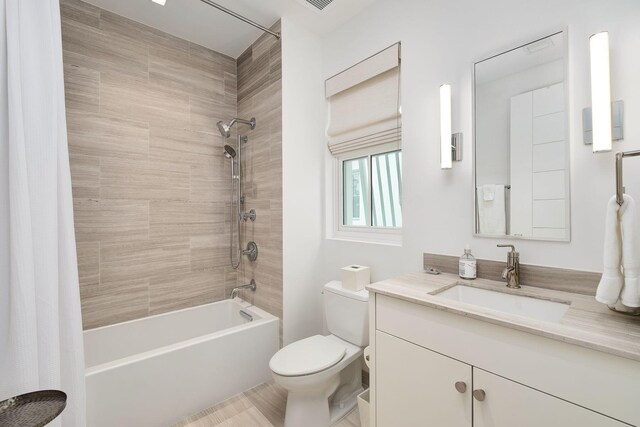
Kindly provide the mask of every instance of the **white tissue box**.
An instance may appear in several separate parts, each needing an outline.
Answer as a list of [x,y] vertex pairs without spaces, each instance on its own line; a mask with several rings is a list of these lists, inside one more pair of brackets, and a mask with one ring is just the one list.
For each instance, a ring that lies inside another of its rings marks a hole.
[[370,284],[370,271],[369,267],[365,266],[357,265],[349,265],[341,269],[342,287],[349,290],[358,291],[364,289],[366,285]]

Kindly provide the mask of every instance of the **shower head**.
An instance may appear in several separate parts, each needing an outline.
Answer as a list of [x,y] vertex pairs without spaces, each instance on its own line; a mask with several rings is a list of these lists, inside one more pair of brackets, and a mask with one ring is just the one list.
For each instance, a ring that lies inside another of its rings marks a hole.
[[229,145],[225,145],[224,148],[224,152],[225,156],[229,159],[235,158],[236,156],[236,151]]
[[238,118],[234,118],[228,123],[221,121],[217,122],[217,126],[222,136],[226,138],[229,138],[231,134],[231,129],[236,123],[240,123],[249,125],[253,130],[256,125],[256,119],[252,118],[248,120]]

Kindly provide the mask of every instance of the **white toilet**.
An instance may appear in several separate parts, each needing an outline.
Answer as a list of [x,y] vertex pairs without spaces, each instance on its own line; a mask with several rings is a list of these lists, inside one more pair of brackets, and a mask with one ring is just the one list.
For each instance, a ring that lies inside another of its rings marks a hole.
[[363,348],[368,345],[368,290],[353,291],[342,288],[341,282],[334,281],[324,285],[324,306],[329,336],[317,335],[289,344],[277,352],[269,362],[275,382],[285,388],[288,392],[285,421],[285,427],[327,427],[347,414],[356,404],[357,395],[363,391],[361,378]]

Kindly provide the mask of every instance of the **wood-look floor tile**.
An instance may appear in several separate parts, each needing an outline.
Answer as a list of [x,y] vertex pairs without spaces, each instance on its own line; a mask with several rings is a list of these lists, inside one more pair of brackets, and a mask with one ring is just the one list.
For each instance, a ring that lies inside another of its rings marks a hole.
[[101,200],[81,198],[82,199],[74,199],[74,214],[76,237],[76,242],[91,242],[95,241],[110,242],[135,241],[148,238],[149,224],[149,209],[147,201],[125,200]]
[[64,64],[65,95],[66,110],[76,110],[97,113],[99,112],[99,88],[100,74],[98,71],[69,64]]
[[225,284],[224,279],[224,267],[212,270],[175,274],[169,274],[151,278],[149,288],[149,313],[152,315],[208,303],[224,299]]
[[244,393],[249,400],[269,421],[274,427],[281,427],[284,423],[286,404],[287,394],[286,390],[271,381],[260,385]]
[[272,427],[272,425],[269,421],[258,409],[254,408],[250,408],[231,418],[219,424],[220,427],[245,427],[249,426],[256,427]]
[[149,130],[147,124],[122,118],[113,117],[97,114],[72,111],[67,111],[67,123],[69,150],[71,154],[80,154],[96,156],[117,157],[128,159],[147,159],[149,150]]
[[173,427],[206,427],[218,425],[223,422],[239,414],[244,411],[253,407],[250,401],[242,394],[239,394],[201,412],[197,413],[174,425]]
[[100,284],[145,278],[149,280],[156,277],[163,277],[169,274],[185,274],[190,271],[189,260],[189,245],[188,240],[180,239],[153,239],[148,241],[140,240],[123,243],[103,243],[101,246],[100,261],[101,259]]

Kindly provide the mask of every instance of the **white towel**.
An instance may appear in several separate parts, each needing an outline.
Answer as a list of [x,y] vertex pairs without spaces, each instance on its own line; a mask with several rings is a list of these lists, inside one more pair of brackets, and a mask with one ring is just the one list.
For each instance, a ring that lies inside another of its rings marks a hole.
[[479,234],[506,235],[506,222],[505,199],[505,194],[504,185],[495,185],[494,200],[485,200],[484,195],[484,187],[482,186],[477,188],[478,219],[479,227]]
[[640,307],[640,231],[635,202],[629,195],[624,195],[624,202],[622,206],[618,206],[615,195],[608,203],[605,227],[604,260],[604,268],[602,277],[596,293],[596,300],[607,305],[614,305],[619,301],[627,307]]
[[482,186],[483,198],[484,201],[491,201],[495,199],[496,188],[496,184],[486,184]]

